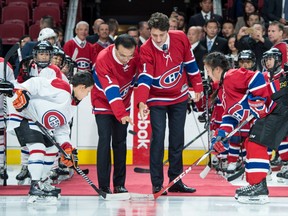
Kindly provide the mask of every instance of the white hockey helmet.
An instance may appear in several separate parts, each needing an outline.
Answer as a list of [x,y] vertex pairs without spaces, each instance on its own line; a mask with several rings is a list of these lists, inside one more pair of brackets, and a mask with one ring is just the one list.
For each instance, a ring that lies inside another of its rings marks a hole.
[[54,30],[50,28],[43,28],[40,32],[37,40],[40,41],[46,40],[50,38],[55,38],[55,42],[57,37],[57,36]]

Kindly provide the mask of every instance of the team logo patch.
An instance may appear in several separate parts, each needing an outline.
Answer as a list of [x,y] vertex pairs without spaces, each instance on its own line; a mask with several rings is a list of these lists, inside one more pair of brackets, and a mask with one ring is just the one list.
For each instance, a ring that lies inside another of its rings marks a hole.
[[60,112],[56,110],[50,110],[43,114],[43,116],[42,121],[44,125],[47,129],[53,129],[61,126],[65,124],[66,124],[66,120],[64,115]]
[[78,69],[81,70],[90,69],[90,63],[89,59],[83,58],[79,58],[76,60]]
[[182,68],[180,65],[177,66],[169,70],[162,75],[159,81],[160,86],[164,88],[171,88],[177,84],[181,78],[182,72],[181,74]]

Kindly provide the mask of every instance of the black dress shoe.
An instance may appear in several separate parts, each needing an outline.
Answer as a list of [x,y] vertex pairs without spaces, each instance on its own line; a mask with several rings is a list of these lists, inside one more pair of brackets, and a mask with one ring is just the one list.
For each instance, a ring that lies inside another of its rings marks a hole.
[[114,189],[113,193],[128,193],[128,190],[123,186],[115,186]]
[[104,192],[108,194],[112,194],[112,192],[110,188],[106,186],[102,187],[99,188],[99,189]]
[[178,183],[177,183],[172,186],[167,190],[170,192],[179,192],[188,193],[192,193],[196,192],[196,189],[194,188],[189,187],[182,182]]
[[[157,193],[163,189],[163,186],[153,186],[152,190],[154,195],[156,193]],[[166,191],[161,194],[163,195],[167,195],[167,191]]]

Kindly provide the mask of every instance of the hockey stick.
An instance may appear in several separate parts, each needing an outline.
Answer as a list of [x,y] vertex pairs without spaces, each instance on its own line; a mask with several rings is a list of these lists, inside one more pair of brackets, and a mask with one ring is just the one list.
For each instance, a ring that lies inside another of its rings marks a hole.
[[227,179],[228,182],[232,181],[240,177],[245,171],[245,167],[242,167],[239,171],[235,173],[228,176]]
[[[238,127],[236,128],[231,132],[223,139],[221,140],[224,142],[231,138],[233,135],[237,133],[240,129],[254,118],[254,115],[251,114],[251,115],[246,118],[248,119],[246,119],[238,125]],[[209,167],[209,162],[208,164],[200,174],[201,179],[202,178],[205,178],[208,174],[211,169],[211,162]]]
[[[99,189],[89,178],[78,166],[73,166],[73,167],[77,173],[81,175],[96,192],[105,200],[129,200],[130,198],[130,194],[128,193],[108,194]],[[45,126],[44,126],[33,116],[31,112],[29,112],[26,108],[25,112],[35,123],[46,137],[48,138],[50,142],[54,144],[57,148],[65,157],[65,158],[70,159],[70,157],[61,147],[54,139],[48,131]]]
[[[7,176],[7,137],[6,130],[7,124],[6,126],[7,112],[7,104],[6,97],[4,94],[3,99],[3,103],[4,121],[5,126],[4,131],[4,149],[5,147],[4,154],[4,176]],[[14,54],[19,48],[20,46],[19,42],[18,42],[12,46],[8,51],[5,56],[3,66],[4,71],[2,72],[4,73],[3,76],[4,81],[8,80],[7,79],[7,65],[8,61]],[[7,180],[5,177],[3,181],[3,186],[7,186]]]
[[[205,133],[208,131],[206,130],[203,131],[192,140],[183,146],[183,150],[185,149],[189,146],[194,142]],[[150,173],[150,169],[141,168],[139,167],[135,167],[134,170],[134,172],[139,173]],[[168,158],[167,161],[166,159],[163,163],[163,166],[169,162]]]

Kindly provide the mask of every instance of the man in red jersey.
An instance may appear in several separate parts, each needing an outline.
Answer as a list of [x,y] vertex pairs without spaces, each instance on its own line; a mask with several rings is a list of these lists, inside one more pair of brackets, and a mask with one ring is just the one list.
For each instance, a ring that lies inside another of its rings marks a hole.
[[[150,169],[153,193],[159,192],[162,188],[164,178],[163,172],[164,143],[166,123],[166,114],[168,117],[169,123],[169,167],[168,172],[169,180],[172,181],[183,172],[182,151],[184,143],[184,129],[188,96],[188,83],[187,74],[195,92],[195,96],[194,101],[199,101],[203,88],[201,76],[188,39],[183,31],[171,30],[168,33],[169,27],[169,20],[166,15],[157,12],[153,14],[148,22],[149,27],[151,31],[151,37],[140,48],[140,71],[138,82],[138,88],[136,92],[137,103],[139,107],[140,116],[143,119],[150,113],[152,133],[150,152]],[[168,190],[171,192],[185,192],[192,193],[197,191],[193,188],[188,187],[180,180]],[[163,194],[167,194],[166,190]]]
[[113,179],[114,193],[124,193],[129,191],[125,188],[126,168],[126,152],[127,148],[126,144],[127,130],[128,123],[133,124],[132,120],[129,115],[130,107],[130,101],[137,74],[136,74],[139,62],[139,58],[135,49],[137,44],[133,37],[126,34],[124,34],[117,37],[114,44],[106,48],[99,53],[96,60],[95,69],[93,73],[95,84],[91,94],[91,99],[98,129],[98,134],[99,138],[97,150],[97,169],[99,189],[107,193],[112,193],[110,189],[111,156],[110,151],[111,136],[114,160],[114,168]]

